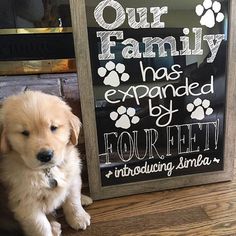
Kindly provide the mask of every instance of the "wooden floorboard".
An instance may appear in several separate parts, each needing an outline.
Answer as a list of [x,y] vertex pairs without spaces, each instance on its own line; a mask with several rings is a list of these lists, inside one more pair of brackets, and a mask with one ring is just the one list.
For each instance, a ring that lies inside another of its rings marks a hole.
[[187,188],[131,196],[112,199],[99,201],[95,201],[94,204],[86,208],[92,218],[91,226],[87,230],[77,232],[71,229],[65,222],[63,217],[59,217],[63,230],[63,236],[147,236],[151,235],[166,236],[236,236],[236,179],[234,181]]
[[[144,194],[99,201],[95,201],[92,205],[86,208],[92,218],[91,226],[87,230],[77,232],[70,228],[66,223],[62,212],[60,211],[57,218],[62,225],[63,232],[62,236],[150,236],[154,235],[159,236],[236,236],[236,179],[231,182],[219,183],[201,186]],[[5,233],[1,231],[0,236],[16,236],[16,234]],[[5,218],[0,217],[0,225]]]
[[[164,213],[146,214],[138,216],[132,217],[128,217],[118,220],[112,220],[105,222],[95,223],[89,228],[85,231],[79,233],[78,235],[84,235],[89,236],[98,235],[109,236],[113,235],[115,236],[128,234],[135,235],[139,233],[141,229],[144,230],[148,229],[156,231],[156,228],[168,227],[169,225],[176,226],[184,224],[189,224],[195,222],[200,222],[208,219],[208,217],[202,209],[199,206],[198,208],[170,211]],[[71,230],[65,228],[66,231],[71,231],[66,235],[77,235]]]

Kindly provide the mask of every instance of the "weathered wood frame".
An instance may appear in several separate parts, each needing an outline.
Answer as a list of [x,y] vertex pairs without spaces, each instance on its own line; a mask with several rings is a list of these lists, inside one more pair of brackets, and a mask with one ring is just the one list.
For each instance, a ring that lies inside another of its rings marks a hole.
[[225,133],[224,166],[224,170],[215,172],[197,174],[185,176],[171,177],[173,178],[147,181],[118,185],[106,187],[102,187],[101,180],[98,153],[98,147],[96,126],[94,100],[91,68],[88,39],[86,12],[85,4],[85,0],[70,0],[70,2],[75,49],[78,72],[78,78],[82,110],[87,160],[90,191],[93,199],[102,199],[153,191],[158,190],[170,189],[189,186],[220,182],[232,180],[233,176],[233,170],[235,154],[235,138],[236,134],[235,130],[236,114],[236,44],[233,42],[236,41],[236,1],[229,0],[230,7],[229,8],[229,38],[227,70],[228,81],[227,85],[226,104]]

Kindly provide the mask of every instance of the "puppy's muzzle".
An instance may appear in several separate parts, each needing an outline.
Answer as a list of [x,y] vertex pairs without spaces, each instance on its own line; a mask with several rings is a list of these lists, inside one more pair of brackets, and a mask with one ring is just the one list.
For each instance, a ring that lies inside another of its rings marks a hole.
[[40,162],[44,163],[48,163],[47,162],[51,161],[51,158],[52,160],[54,154],[53,150],[48,149],[48,150],[43,149],[37,154],[37,158]]

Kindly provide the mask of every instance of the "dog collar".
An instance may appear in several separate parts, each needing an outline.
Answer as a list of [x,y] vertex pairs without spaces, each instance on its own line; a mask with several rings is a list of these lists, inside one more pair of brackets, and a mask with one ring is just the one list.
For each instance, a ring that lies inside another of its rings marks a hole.
[[51,170],[52,169],[48,168],[44,170],[44,172],[48,180],[49,186],[52,190],[53,189],[57,187],[58,186],[58,182],[57,181],[53,176],[51,172]]

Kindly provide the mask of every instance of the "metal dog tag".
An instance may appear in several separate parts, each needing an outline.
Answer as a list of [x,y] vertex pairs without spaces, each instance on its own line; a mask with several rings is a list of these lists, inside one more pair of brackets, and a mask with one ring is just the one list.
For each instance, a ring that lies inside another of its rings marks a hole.
[[58,184],[57,180],[53,178],[49,178],[49,184],[50,188],[55,188],[59,185]]
[[48,179],[50,189],[51,188],[55,188],[59,185],[58,184],[57,180],[53,178],[53,176],[50,171],[50,169],[45,169],[45,174]]

